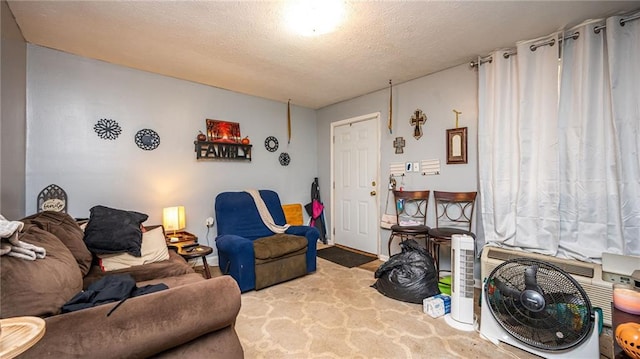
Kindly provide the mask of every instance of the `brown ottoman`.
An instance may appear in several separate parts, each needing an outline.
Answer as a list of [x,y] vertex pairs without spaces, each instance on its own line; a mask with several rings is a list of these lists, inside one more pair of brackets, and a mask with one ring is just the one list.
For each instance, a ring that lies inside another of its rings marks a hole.
[[306,266],[307,239],[305,237],[286,234],[275,234],[275,235],[258,239],[253,242],[255,257],[255,272],[256,276],[255,289],[258,290],[279,283],[302,276],[307,275]]

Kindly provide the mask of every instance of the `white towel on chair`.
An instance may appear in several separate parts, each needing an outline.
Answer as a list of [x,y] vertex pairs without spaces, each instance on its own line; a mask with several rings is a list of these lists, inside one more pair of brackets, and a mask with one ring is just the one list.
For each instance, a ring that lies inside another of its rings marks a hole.
[[260,195],[258,190],[247,190],[244,191],[251,195],[255,203],[261,218],[266,227],[271,231],[275,233],[284,233],[288,229],[290,225],[288,224],[283,225],[283,226],[275,224],[275,223],[266,205]]

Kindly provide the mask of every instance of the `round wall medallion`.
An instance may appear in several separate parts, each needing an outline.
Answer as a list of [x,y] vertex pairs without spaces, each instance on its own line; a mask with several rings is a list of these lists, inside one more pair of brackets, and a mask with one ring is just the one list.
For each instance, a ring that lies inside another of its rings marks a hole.
[[146,150],[154,150],[159,146],[160,142],[160,138],[158,134],[154,131],[150,129],[142,129],[136,133],[135,137],[135,141],[139,148]]
[[100,119],[94,126],[94,130],[101,139],[110,140],[114,140],[118,137],[122,130],[118,123],[111,119]]
[[270,152],[274,152],[278,149],[279,143],[278,145],[278,140],[273,136],[268,136],[265,140],[265,148]]
[[290,157],[288,153],[284,152],[282,153],[281,153],[279,157],[279,161],[282,166],[286,166],[289,165],[290,161]]

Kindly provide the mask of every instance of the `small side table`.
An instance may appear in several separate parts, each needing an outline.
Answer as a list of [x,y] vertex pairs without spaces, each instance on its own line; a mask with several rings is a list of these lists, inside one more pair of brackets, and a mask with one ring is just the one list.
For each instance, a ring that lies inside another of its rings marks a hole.
[[45,330],[45,321],[38,317],[15,317],[0,320],[0,358],[13,358],[27,350],[35,344],[44,336]]
[[640,315],[636,315],[629,313],[625,312],[614,307],[613,302],[611,303],[612,315],[612,333],[614,348],[614,359],[625,359],[629,358],[629,357],[618,344],[615,338],[615,332],[618,325],[629,322],[633,322],[637,323],[640,322]]
[[203,266],[205,274],[205,278],[209,279],[211,276],[210,270],[206,258],[206,256],[213,252],[213,248],[208,246],[200,245],[184,248],[183,245],[178,245],[174,247],[177,249],[177,253],[180,255],[186,260],[202,258]]
[[[184,231],[179,231],[174,234],[171,232],[169,233],[165,232],[165,238],[167,242],[167,245],[172,245],[179,244],[187,242],[188,243],[198,242],[198,237],[195,235],[191,233]],[[176,241],[178,242],[171,242],[171,237],[179,239]]]

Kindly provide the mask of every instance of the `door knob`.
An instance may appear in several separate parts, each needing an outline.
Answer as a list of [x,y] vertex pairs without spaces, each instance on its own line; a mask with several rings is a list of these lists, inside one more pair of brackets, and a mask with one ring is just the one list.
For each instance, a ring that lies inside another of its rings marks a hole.
[[376,191],[371,191],[370,194],[371,196],[375,196],[376,195]]

